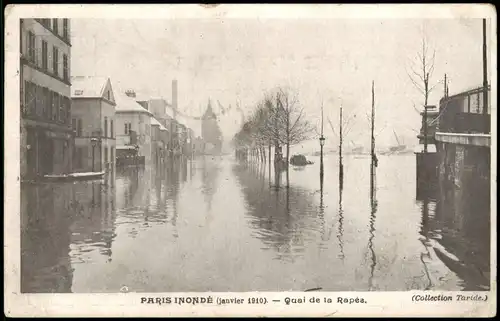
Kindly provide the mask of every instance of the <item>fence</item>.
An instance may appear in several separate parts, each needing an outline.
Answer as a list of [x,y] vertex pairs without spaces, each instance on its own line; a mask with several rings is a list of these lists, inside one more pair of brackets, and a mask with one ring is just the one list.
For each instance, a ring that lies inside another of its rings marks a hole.
[[[489,133],[490,131],[491,108],[489,103],[486,110],[486,114],[483,113],[484,109],[484,88],[478,88],[472,90],[460,93],[456,95],[442,98],[440,102],[439,119],[439,132],[470,133]],[[488,88],[488,103],[490,100],[490,88]]]

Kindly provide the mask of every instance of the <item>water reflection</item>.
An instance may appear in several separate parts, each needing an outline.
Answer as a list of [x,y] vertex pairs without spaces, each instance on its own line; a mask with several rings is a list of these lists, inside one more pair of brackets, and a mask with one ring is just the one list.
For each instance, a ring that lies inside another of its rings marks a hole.
[[[327,161],[324,179],[319,182],[315,165],[291,173],[291,187],[276,186],[276,178],[266,164],[236,164],[227,159],[207,157],[192,161],[167,163],[160,167],[149,166],[118,170],[114,187],[102,181],[65,184],[23,185],[21,206],[22,292],[117,292],[124,284],[132,291],[242,291],[323,289],[337,291],[436,289],[484,289],[489,283],[489,235],[483,232],[489,227],[489,209],[472,202],[471,191],[444,189],[443,195],[419,199],[417,207],[414,198],[414,174],[413,157],[400,159],[384,157],[377,174],[370,180],[367,158],[345,158],[345,183],[338,179],[338,163]],[[471,181],[475,193],[482,193],[486,185]],[[485,204],[490,200],[487,192],[479,201]],[[370,202],[360,201],[361,195]]]
[[[432,261],[433,257],[441,262],[460,279],[459,284],[462,290],[469,291],[489,290],[490,280],[490,233],[489,186],[476,177],[472,175],[464,178],[464,183],[460,189],[446,182],[441,182],[439,191],[420,195],[418,202],[421,207],[421,230],[422,240],[428,251],[422,255],[422,260],[426,266]],[[429,276],[429,289],[439,286],[439,281]]]
[[98,181],[69,183],[30,184],[22,186],[21,191],[22,212],[21,219],[22,232],[21,237],[21,292],[52,292],[63,293],[72,291],[72,281],[75,264],[93,262],[101,258],[106,261],[111,260],[112,253],[111,249],[114,237],[115,206],[113,189],[106,180]]
[[370,252],[371,259],[370,268],[370,272],[368,284],[368,290],[370,291],[377,290],[373,288],[373,283],[374,273],[377,262],[376,254],[374,250],[375,224],[377,210],[378,208],[378,202],[376,196],[377,189],[376,182],[376,167],[372,160],[371,166],[372,170],[370,180],[370,212],[369,229],[368,248]]
[[[296,258],[301,257],[308,244],[315,243],[324,231],[324,223],[321,211],[318,212],[311,192],[296,186],[269,189],[265,181],[265,175],[256,175],[257,173],[266,173],[253,165],[242,163],[233,166],[233,172],[240,183],[247,206],[248,214],[251,218],[250,223],[255,230],[254,236],[262,241],[267,249],[274,249],[276,254],[275,259],[293,262]],[[275,176],[278,181],[275,186],[277,188],[281,175]]]
[[211,213],[213,198],[218,188],[218,174],[220,169],[215,158],[210,158],[204,157],[202,160],[201,170],[202,172],[202,192],[204,196],[205,202],[207,205],[207,213]]

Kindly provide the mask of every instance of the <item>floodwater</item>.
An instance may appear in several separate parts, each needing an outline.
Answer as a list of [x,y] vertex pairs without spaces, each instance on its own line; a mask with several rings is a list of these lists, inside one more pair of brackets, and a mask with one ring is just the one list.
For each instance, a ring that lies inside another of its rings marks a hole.
[[[118,171],[115,179],[91,182],[61,183],[22,186],[21,245],[21,292],[88,293],[92,292],[249,291],[301,291],[316,288],[326,291],[402,291],[415,289],[426,290],[488,290],[490,285],[489,270],[490,253],[489,230],[489,212],[474,205],[466,192],[450,193],[444,199],[416,197],[415,155],[379,156],[374,195],[370,198],[370,159],[366,156],[345,156],[343,189],[339,188],[337,155],[326,155],[323,190],[319,178],[319,157],[310,157],[315,163],[304,168],[290,168],[290,188],[276,188],[273,172],[270,180],[266,165],[237,163],[232,156],[201,158],[160,168],[150,167]],[[284,172],[280,183],[286,182]]]

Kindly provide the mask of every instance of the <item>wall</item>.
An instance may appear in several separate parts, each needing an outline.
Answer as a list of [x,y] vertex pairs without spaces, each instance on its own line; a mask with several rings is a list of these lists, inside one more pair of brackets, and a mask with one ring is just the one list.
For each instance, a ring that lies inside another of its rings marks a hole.
[[125,134],[125,123],[131,123],[131,130],[136,131],[139,148],[139,156],[144,156],[146,164],[150,163],[152,158],[151,147],[151,132],[150,117],[147,113],[124,112],[120,112],[119,109],[116,113],[116,146],[130,145],[130,138],[128,134]]
[[[93,137],[101,130],[100,120],[101,110],[101,103],[99,98],[73,98],[72,103],[73,112],[72,113],[72,118],[76,120],[80,119],[82,124],[81,137],[77,131],[75,138],[75,148],[78,150],[74,153],[82,153],[75,156],[81,160],[75,160],[75,171],[82,172],[88,172],[93,170],[92,161],[93,161],[91,139]],[[99,161],[102,157],[100,149],[96,147],[94,150],[94,161],[95,163],[94,170],[100,170],[102,165]],[[81,166],[77,166],[79,165],[78,161],[81,161]]]
[[[116,133],[115,106],[107,101],[105,100],[100,100],[101,112],[101,121],[100,119],[101,130],[103,134],[102,142],[102,146],[101,161],[105,168],[106,172],[115,173],[116,167]],[[107,132],[105,132],[105,124],[104,126],[105,117],[107,117]],[[113,128],[111,128],[111,121],[113,121]],[[106,160],[106,152],[107,154],[107,163]]]
[[[51,75],[46,77],[54,78],[53,73],[54,71],[52,62],[53,60],[53,46],[58,47],[58,74],[62,81],[63,71],[63,54],[67,55],[68,59],[68,76],[71,75],[71,47],[64,41],[54,35],[54,33],[46,28],[34,19],[23,19],[23,27],[21,31],[21,52],[25,58],[27,57],[28,51],[28,32],[31,31],[35,34],[36,59],[35,61],[37,66],[42,70],[42,41],[47,41],[47,48],[48,62],[46,71]],[[52,90],[60,93],[70,98],[70,89],[67,84],[60,84],[59,87],[48,87]],[[62,37],[62,19],[59,19],[59,32]],[[38,72],[39,77],[44,72]],[[58,86],[55,82],[52,86]]]
[[[20,68],[21,79],[20,84],[20,105],[25,107],[25,81],[30,81],[38,86],[46,88],[69,99],[71,94],[69,79],[71,73],[70,68],[71,50],[69,44],[61,39],[34,19],[22,19],[22,24],[20,40],[21,63]],[[57,124],[55,121],[50,121],[41,115],[28,119],[23,115],[21,121],[20,163],[21,177],[26,177],[27,173],[38,174],[48,173],[53,174],[62,174],[72,172],[72,158],[73,140],[71,136],[71,122]],[[30,30],[35,36],[35,51],[34,60],[29,59],[28,50],[28,34]],[[54,74],[52,57],[54,45],[58,48],[58,60],[57,69],[58,75]],[[42,40],[47,41],[47,69],[42,64]],[[68,72],[68,80],[63,80],[63,54],[67,54],[68,60],[67,68]],[[28,152],[28,134],[33,137],[32,144],[41,147]],[[49,150],[43,142],[52,144],[54,150]],[[28,153],[32,155],[33,163],[28,165]],[[45,105],[44,101],[36,101],[36,107]],[[62,19],[58,19],[60,24],[60,35],[62,35]],[[50,168],[48,168],[46,159],[50,160]],[[69,106],[69,119],[71,114],[71,106]],[[69,22],[68,23],[68,35],[70,35]]]

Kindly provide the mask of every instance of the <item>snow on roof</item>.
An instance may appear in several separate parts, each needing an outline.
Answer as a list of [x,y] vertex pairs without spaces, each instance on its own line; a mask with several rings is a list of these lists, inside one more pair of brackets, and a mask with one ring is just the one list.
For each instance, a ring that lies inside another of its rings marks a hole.
[[76,98],[95,98],[102,97],[107,82],[109,78],[101,76],[71,76],[71,97]]
[[116,106],[116,111],[117,113],[122,112],[132,112],[145,113],[151,116],[153,116],[151,112],[150,112],[144,108],[138,103],[137,103],[135,98],[127,96],[126,94],[118,93],[119,94],[115,94]]
[[159,126],[161,131],[168,131],[156,118],[152,117],[151,120],[151,125],[154,126]]

